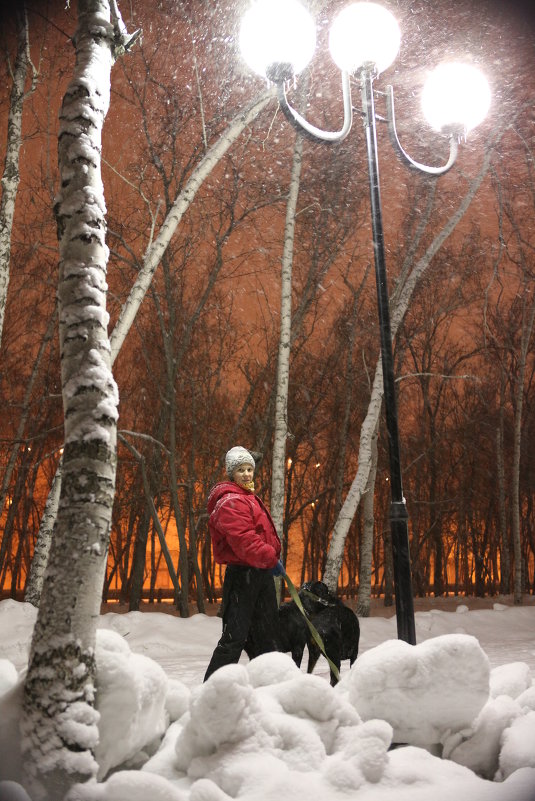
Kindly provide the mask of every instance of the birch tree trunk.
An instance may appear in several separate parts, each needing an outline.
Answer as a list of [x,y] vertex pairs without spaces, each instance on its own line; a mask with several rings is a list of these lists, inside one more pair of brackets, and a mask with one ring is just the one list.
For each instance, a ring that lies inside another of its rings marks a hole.
[[[111,365],[113,365],[150,285],[154,274],[181,220],[202,184],[220,160],[236,140],[273,98],[273,91],[268,90],[256,99],[248,108],[236,115],[220,138],[212,145],[192,173],[183,189],[177,197],[166,218],[155,241],[147,251],[142,266],[110,336],[111,358]],[[37,544],[40,553],[47,553],[57,512],[57,500],[60,494],[55,491],[55,482],[62,480],[56,474],[46,505],[47,513],[41,520]],[[41,559],[36,569],[32,568],[26,593],[31,602],[38,606],[46,563]]]
[[[8,119],[6,154],[2,179],[2,195],[0,203],[0,343],[2,338],[9,279],[11,247],[11,237],[17,192],[19,183],[19,157],[22,140],[22,117],[28,66],[30,64],[28,22],[25,8],[17,8],[18,45],[16,58],[12,75],[13,82],[11,92]],[[36,76],[35,70],[33,76],[35,86]]]
[[[374,379],[368,410],[361,429],[357,472],[334,526],[323,579],[332,591],[336,590],[347,534],[367,484],[372,460],[372,446],[373,434],[377,427],[382,403],[383,389],[382,363],[379,356]],[[392,337],[394,338],[408,307],[415,288],[436,253],[452,233],[465,214],[489,170],[491,159],[495,145],[503,134],[503,130],[496,138],[494,143],[487,148],[479,173],[471,182],[467,192],[441,231],[436,235],[403,284],[397,288],[392,306],[391,319]]]
[[359,554],[359,582],[358,599],[356,612],[359,617],[369,617],[370,613],[371,593],[372,561],[375,520],[374,509],[375,505],[374,501],[378,454],[377,439],[377,430],[371,441],[371,452],[372,462],[367,485],[363,499],[363,532]]
[[21,726],[26,783],[34,800],[60,801],[72,785],[97,776],[97,766],[93,754],[98,738],[95,698],[95,641],[106,562],[115,486],[118,393],[111,371],[106,305],[108,250],[105,243],[105,207],[101,173],[101,134],[109,103],[113,37],[108,0],[78,0],[78,26],[74,39],[76,61],[73,77],[67,89],[60,113],[58,155],[61,186],[55,206],[59,240],[59,324],[65,430],[62,483],[57,518],[30,653],[28,672],[25,681]]
[[272,464],[271,513],[279,538],[283,541],[283,526],[286,442],[288,430],[287,414],[291,344],[292,292],[292,275],[296,209],[299,191],[303,148],[303,137],[298,135],[295,140],[289,192],[286,209],[282,263],[281,292],[281,313],[276,386],[275,411],[275,423]]

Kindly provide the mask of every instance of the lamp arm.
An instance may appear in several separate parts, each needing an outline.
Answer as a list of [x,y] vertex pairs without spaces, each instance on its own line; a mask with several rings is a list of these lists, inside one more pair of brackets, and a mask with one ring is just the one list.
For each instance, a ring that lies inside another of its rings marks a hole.
[[300,133],[305,135],[315,141],[321,141],[331,143],[341,142],[347,135],[351,129],[353,116],[352,112],[351,91],[349,73],[342,71],[342,90],[343,96],[344,118],[342,127],[338,132],[323,131],[310,123],[294,109],[290,105],[287,98],[284,81],[277,84],[277,93],[279,102],[282,110],[288,120]]
[[450,153],[449,158],[446,164],[440,167],[434,167],[425,165],[418,162],[411,158],[403,148],[400,142],[396,131],[394,105],[393,87],[389,84],[386,88],[386,98],[388,125],[391,140],[394,146],[402,157],[414,168],[431,175],[441,175],[447,172],[455,163],[458,153],[458,142],[454,135],[450,135]]

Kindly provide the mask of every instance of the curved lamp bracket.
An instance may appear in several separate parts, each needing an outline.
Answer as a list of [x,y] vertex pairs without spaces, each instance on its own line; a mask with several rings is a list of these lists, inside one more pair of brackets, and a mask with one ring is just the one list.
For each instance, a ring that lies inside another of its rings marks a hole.
[[320,141],[330,143],[336,143],[342,141],[347,135],[351,129],[353,116],[352,111],[350,80],[349,74],[342,70],[342,87],[344,114],[344,121],[341,129],[337,132],[323,131],[310,123],[294,109],[290,105],[287,99],[285,86],[284,82],[277,82],[277,93],[279,102],[282,110],[288,120],[294,127],[300,133],[315,141]]
[[441,175],[447,172],[454,164],[456,160],[458,152],[458,143],[453,133],[450,136],[450,153],[449,158],[446,164],[440,167],[433,167],[422,164],[412,159],[402,147],[397,134],[395,122],[393,87],[389,84],[386,88],[386,98],[388,125],[390,136],[393,144],[397,149],[400,155],[414,168],[431,175]]

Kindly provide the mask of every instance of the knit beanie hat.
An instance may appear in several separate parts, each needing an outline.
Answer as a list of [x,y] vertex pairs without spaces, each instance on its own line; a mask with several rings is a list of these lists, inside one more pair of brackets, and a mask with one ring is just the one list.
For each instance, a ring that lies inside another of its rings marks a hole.
[[255,469],[255,460],[249,451],[240,446],[234,446],[226,453],[225,460],[225,466],[227,474],[231,479],[235,470],[241,465],[245,463],[250,465]]

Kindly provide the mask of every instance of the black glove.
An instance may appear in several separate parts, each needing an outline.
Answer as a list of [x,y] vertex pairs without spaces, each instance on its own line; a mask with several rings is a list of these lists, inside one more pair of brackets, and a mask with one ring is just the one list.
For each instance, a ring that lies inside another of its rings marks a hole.
[[277,564],[272,568],[271,567],[270,572],[274,577],[279,576],[285,574],[285,571],[284,566],[281,560],[278,560]]

